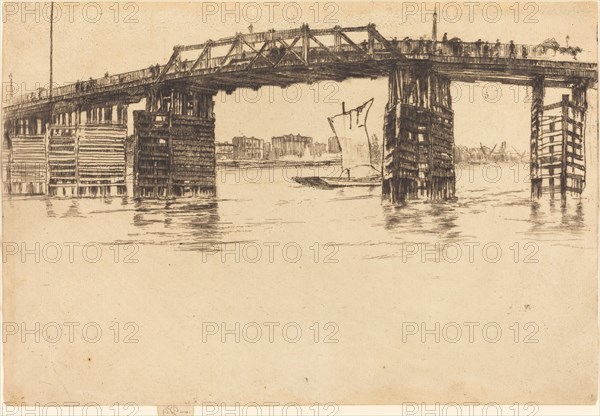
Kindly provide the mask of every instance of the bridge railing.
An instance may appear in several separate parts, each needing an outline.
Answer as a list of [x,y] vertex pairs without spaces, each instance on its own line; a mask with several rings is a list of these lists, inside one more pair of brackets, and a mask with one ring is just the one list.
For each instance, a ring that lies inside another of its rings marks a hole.
[[[440,41],[407,39],[409,40],[392,40],[391,43],[396,46],[404,55],[432,55],[462,57],[500,58],[517,59],[549,59],[557,54],[538,45],[517,44],[503,43],[475,42],[450,41],[444,42]],[[565,58],[569,55],[563,55]]]
[[[93,79],[56,87],[52,90],[54,97],[65,96],[82,92],[87,92],[99,88],[114,85],[122,84],[141,80],[152,77],[152,71],[149,69],[143,69],[124,73],[106,76],[101,78]],[[14,96],[11,105],[16,105],[49,99],[48,89],[41,89],[37,91]]]

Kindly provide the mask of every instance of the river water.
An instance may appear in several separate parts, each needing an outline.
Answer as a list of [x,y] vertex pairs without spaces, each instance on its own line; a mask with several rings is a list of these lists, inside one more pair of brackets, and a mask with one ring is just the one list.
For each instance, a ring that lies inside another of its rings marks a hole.
[[[454,402],[458,390],[465,402],[556,402],[556,392],[547,386],[560,386],[566,397],[590,400],[583,385],[593,387],[597,337],[596,196],[591,180],[581,199],[572,197],[564,209],[558,200],[531,201],[526,164],[458,166],[455,200],[441,202],[413,201],[399,208],[382,201],[380,187],[325,190],[301,186],[292,180],[293,176],[336,175],[333,167],[218,169],[216,197],[164,201],[123,198],[73,199],[14,197],[4,198],[5,286],[5,319],[29,322],[99,322],[108,335],[98,344],[42,343],[6,345],[11,380],[30,383],[38,394],[23,400],[46,402],[78,401],[155,403],[153,384],[157,381],[174,404],[210,402],[224,403],[279,402],[357,403]],[[464,336],[456,343],[421,343],[418,336],[405,340],[403,330],[405,322],[434,324],[452,322],[493,323],[502,330],[499,343],[473,342]],[[220,343],[218,335],[206,339],[205,322],[222,323],[229,329],[251,322],[295,323],[303,331],[300,342],[268,341],[265,334],[260,340]],[[115,322],[136,323],[136,344],[112,343],[109,327]],[[104,383],[106,368],[111,368],[119,382]],[[67,244],[76,244],[73,259],[67,255]],[[138,385],[134,394],[122,386]],[[514,380],[526,380],[527,389]],[[522,333],[514,332],[516,322]],[[243,395],[236,386],[245,386]]]
[[552,203],[546,194],[540,201],[531,201],[529,192],[528,165],[523,162],[457,166],[456,200],[442,202],[412,201],[401,208],[382,201],[380,188],[352,188],[325,190],[298,185],[293,176],[335,176],[339,174],[338,166],[311,166],[220,168],[217,175],[217,196],[193,199],[137,201],[127,197],[72,199],[15,196],[4,199],[4,216],[7,221],[20,212],[29,212],[28,218],[41,230],[55,224],[60,231],[60,238],[109,244],[163,245],[169,251],[200,251],[230,244],[260,241],[293,241],[332,242],[340,246],[358,247],[364,259],[384,256],[394,257],[402,254],[394,248],[403,243],[416,242],[429,244],[468,241],[495,241],[502,236],[511,236],[515,240],[542,239],[561,244],[580,245],[584,235],[594,228],[595,208],[589,190],[580,198],[570,197],[568,207],[561,207],[558,193]]

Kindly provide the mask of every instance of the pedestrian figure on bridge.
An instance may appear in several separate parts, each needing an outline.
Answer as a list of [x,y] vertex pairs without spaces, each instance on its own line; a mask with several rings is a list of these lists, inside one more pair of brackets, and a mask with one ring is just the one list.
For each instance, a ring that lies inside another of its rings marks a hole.
[[361,46],[364,51],[367,51],[368,47],[368,44],[366,40],[364,40],[361,42]]
[[480,38],[475,42],[476,56],[480,57],[482,54],[482,46],[483,42]]
[[155,69],[153,65],[150,65],[149,68],[148,67],[151,77],[155,77],[156,75],[155,73]]
[[494,47],[494,56],[499,57],[500,53],[501,44],[499,39],[497,39],[497,40]]
[[511,59],[515,59],[516,57],[516,47],[513,41],[511,39],[509,46],[509,58]]
[[490,54],[490,46],[489,42],[486,41],[484,45],[483,46],[483,56],[488,57]]
[[450,39],[449,43],[452,49],[452,52],[454,56],[460,56],[462,55],[463,47],[462,42],[460,38],[454,37],[455,38]]
[[528,57],[527,47],[524,44],[521,49],[522,58],[525,59]]
[[444,44],[448,42],[448,40],[447,33],[444,33],[442,39],[442,43]]
[[80,91],[81,84],[79,80],[75,83],[75,91],[78,92]]

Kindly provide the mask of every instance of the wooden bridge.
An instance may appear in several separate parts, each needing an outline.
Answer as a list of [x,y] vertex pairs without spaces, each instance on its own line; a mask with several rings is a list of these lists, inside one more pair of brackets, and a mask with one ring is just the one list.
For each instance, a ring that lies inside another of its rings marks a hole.
[[[12,103],[4,108],[5,141],[9,151],[5,189],[11,192],[42,193],[80,196],[123,192],[125,188],[125,142],[128,105],[146,99],[146,110],[134,114],[135,145],[134,188],[137,196],[183,195],[214,192],[215,177],[213,96],[219,91],[231,92],[238,88],[258,88],[269,85],[282,86],[326,80],[389,77],[390,92],[386,113],[383,191],[395,202],[414,197],[421,193],[433,198],[451,197],[454,193],[453,137],[453,116],[449,86],[452,81],[487,81],[533,86],[535,98],[532,112],[532,194],[539,195],[540,166],[536,165],[537,140],[542,137],[543,97],[543,87],[566,87],[574,89],[572,103],[581,119],[575,120],[585,127],[586,89],[597,84],[597,64],[580,62],[542,45],[533,45],[385,38],[372,23],[366,26],[312,30],[306,24],[296,29],[242,34],[194,45],[175,46],[168,63],[130,72],[83,81],[51,89],[52,93],[42,90],[13,98]],[[39,175],[31,175],[34,164]]]

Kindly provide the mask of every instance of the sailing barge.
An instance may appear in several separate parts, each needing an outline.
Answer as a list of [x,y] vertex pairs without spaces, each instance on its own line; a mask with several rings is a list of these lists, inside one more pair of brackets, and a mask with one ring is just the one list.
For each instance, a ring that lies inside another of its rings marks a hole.
[[342,156],[342,173],[336,177],[294,177],[295,181],[300,184],[323,189],[327,189],[343,187],[372,187],[381,185],[381,171],[372,165],[371,156],[372,144],[366,126],[367,118],[374,99],[372,98],[356,108],[346,111],[344,102],[342,105],[342,113],[328,118],[330,126],[340,145]]

